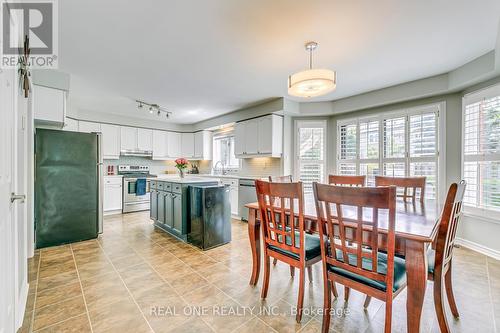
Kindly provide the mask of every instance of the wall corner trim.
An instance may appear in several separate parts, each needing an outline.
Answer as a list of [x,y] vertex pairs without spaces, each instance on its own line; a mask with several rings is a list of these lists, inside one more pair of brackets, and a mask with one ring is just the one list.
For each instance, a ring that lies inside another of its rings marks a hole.
[[457,237],[456,240],[456,244],[477,252],[485,255],[497,260],[500,260],[500,251],[492,249],[477,243],[461,238]]

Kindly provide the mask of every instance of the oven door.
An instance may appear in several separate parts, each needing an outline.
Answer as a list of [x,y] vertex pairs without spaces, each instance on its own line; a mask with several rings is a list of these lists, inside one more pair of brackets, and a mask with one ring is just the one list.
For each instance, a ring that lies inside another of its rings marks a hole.
[[135,178],[124,178],[123,197],[123,199],[124,203],[137,202],[149,202],[150,200],[150,180],[146,180],[146,193],[143,195],[136,195],[136,183],[137,179]]

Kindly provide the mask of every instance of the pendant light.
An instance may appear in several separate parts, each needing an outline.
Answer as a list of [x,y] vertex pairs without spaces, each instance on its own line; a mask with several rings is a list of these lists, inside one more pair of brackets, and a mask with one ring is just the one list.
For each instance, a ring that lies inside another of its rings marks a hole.
[[292,96],[301,97],[314,97],[324,95],[332,91],[336,88],[336,72],[328,69],[313,69],[312,56],[313,58],[313,51],[318,47],[318,43],[314,42],[309,42],[305,44],[305,48],[309,53],[309,69],[290,75],[288,81],[288,94]]

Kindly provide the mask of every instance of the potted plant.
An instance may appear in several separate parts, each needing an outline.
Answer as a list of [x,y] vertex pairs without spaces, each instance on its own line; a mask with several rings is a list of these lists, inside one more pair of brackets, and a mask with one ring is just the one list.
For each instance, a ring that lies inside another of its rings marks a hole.
[[175,166],[179,171],[181,179],[182,178],[184,178],[184,171],[187,167],[188,165],[188,161],[184,158],[179,158],[175,160],[176,165]]

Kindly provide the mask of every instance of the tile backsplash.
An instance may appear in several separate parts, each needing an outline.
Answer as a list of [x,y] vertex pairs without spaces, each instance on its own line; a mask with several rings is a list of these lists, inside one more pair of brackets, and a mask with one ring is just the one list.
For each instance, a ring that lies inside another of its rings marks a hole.
[[[246,176],[257,176],[266,177],[270,175],[275,176],[281,175],[281,159],[277,158],[272,158],[263,157],[259,158],[253,158],[241,159],[241,168],[236,172],[234,172],[235,175]],[[212,173],[212,165],[211,161],[200,161],[199,167],[200,173]],[[233,174],[233,171],[228,173]]]
[[177,172],[174,161],[168,160],[170,161],[153,160],[148,158],[140,157],[126,156],[122,156],[117,160],[104,160],[104,171],[106,174],[108,165],[115,165],[115,172],[117,172],[117,165],[139,165],[150,166],[150,174],[156,174],[175,173]]
[[[241,169],[234,173],[234,174],[242,176],[259,176],[266,177],[270,175],[277,176],[281,174],[281,159],[277,158],[250,158],[241,160]],[[167,161],[153,160],[148,158],[128,156],[122,156],[117,160],[104,160],[104,171],[106,174],[108,165],[114,165],[115,167],[120,164],[127,165],[144,165],[150,167],[150,173],[154,174],[177,173],[174,161]],[[208,174],[212,172],[212,161],[195,161],[199,168],[199,173]]]

